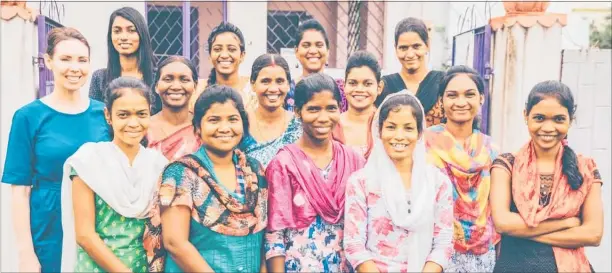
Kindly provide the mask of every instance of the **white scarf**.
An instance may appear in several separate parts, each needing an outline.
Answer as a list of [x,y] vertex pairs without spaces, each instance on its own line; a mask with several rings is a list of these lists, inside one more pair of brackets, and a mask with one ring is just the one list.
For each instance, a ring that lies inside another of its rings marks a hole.
[[77,246],[75,234],[74,218],[72,198],[72,182],[70,178],[71,169],[75,170],[81,180],[97,195],[102,199],[115,211],[125,217],[143,219],[148,216],[156,189],[158,180],[168,161],[159,151],[141,146],[131,166],[125,153],[115,144],[111,142],[100,142],[96,143],[87,143],[83,145],[70,157],[66,161],[63,168],[63,175],[61,195],[62,225],[63,229],[62,272],[74,272]]
[[[422,136],[424,131],[425,115],[423,108],[418,99],[406,90],[386,96],[375,115],[372,124],[373,149],[364,168],[368,181],[373,181],[380,185],[382,196],[389,214],[394,225],[398,226],[410,231],[408,242],[404,247],[408,249],[408,272],[421,272],[432,249],[434,226],[434,213],[436,190],[436,179],[440,179],[439,170],[427,163],[425,147]],[[410,193],[411,209],[409,214],[408,195],[399,172],[385,150],[380,135],[379,127],[380,111],[388,100],[397,96],[409,96],[418,102],[423,119],[420,129],[421,133],[413,153],[412,181]]]

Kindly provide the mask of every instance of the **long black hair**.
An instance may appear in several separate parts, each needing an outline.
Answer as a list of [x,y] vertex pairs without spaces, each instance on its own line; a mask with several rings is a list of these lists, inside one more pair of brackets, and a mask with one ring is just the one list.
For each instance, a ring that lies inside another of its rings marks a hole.
[[[146,100],[150,109],[153,101],[153,95],[149,87],[140,80],[132,77],[118,77],[109,83],[106,89],[105,106],[111,117],[113,103],[119,98],[123,96],[128,92],[135,92],[143,96]],[[146,135],[140,142],[144,147],[148,147],[148,141]],[[110,128],[109,132],[111,139],[115,136],[112,128]]]
[[[569,114],[570,122],[574,119],[577,107],[575,103],[574,97],[569,87],[561,82],[552,80],[550,81],[544,81],[537,84],[533,87],[528,96],[525,108],[526,115],[528,115],[534,106],[546,98],[554,98],[565,108],[566,108]],[[565,146],[562,158],[562,171],[564,175],[566,175],[568,183],[572,189],[577,190],[583,183],[583,177],[580,172],[578,166],[577,157],[574,151],[569,146]]]
[[[137,51],[138,69],[142,74],[144,83],[148,86],[153,86],[154,82],[153,78],[155,73],[154,69],[155,58],[152,47],[150,33],[149,35],[148,26],[143,16],[136,9],[129,7],[123,7],[113,12],[110,17],[108,27],[107,38],[108,60],[105,78],[105,83],[109,83],[113,80],[121,76],[121,69],[119,53],[115,48],[112,41],[112,26],[116,18],[117,17],[121,17],[133,23],[139,36],[139,47]],[[152,115],[161,109],[161,101],[158,96],[154,95]]]
[[[485,93],[484,80],[477,71],[470,67],[463,65],[457,65],[449,68],[441,82],[439,88],[438,97],[441,101],[448,85],[452,79],[459,75],[463,74],[469,77],[475,84],[480,95],[484,97]],[[477,115],[474,119],[472,125],[472,129],[479,129],[480,125],[480,117]],[[443,124],[447,122],[447,119],[445,116],[442,120]]]
[[250,81],[252,84],[256,81],[258,76],[262,69],[274,65],[280,66],[284,70],[286,74],[287,82],[291,82],[290,68],[287,62],[281,55],[277,54],[266,53],[260,56],[254,60],[251,71]]
[[[212,50],[213,44],[217,36],[223,33],[233,33],[238,37],[239,41],[239,46],[241,53],[245,52],[245,40],[243,35],[241,31],[238,27],[231,23],[227,22],[222,22],[212,30],[208,37],[207,44],[208,42],[208,52],[210,56]],[[216,84],[217,81],[216,76],[216,70],[213,64],[207,83],[210,85]]]

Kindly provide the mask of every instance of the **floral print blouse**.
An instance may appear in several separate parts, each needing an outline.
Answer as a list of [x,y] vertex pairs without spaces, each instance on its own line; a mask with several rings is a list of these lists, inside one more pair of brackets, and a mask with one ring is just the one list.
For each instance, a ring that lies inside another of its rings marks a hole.
[[[365,171],[361,170],[354,173],[347,185],[345,209],[345,246],[346,256],[354,268],[369,260],[374,261],[380,272],[407,272],[408,268],[407,261],[407,248],[403,247],[407,242],[410,232],[394,225],[385,207],[385,203],[381,198],[381,187],[372,183],[367,183]],[[432,250],[426,259],[445,268],[450,260],[453,250],[452,238],[453,234],[453,201],[451,184],[438,180],[435,212],[434,232]]]
[[[343,249],[344,220],[342,220],[336,224],[330,224],[326,222],[318,215],[313,222],[308,227],[301,229],[285,229],[266,233],[264,247],[266,260],[279,256],[285,256],[285,272],[354,272],[346,258]],[[326,169],[320,170],[322,175],[326,180],[330,165]]]

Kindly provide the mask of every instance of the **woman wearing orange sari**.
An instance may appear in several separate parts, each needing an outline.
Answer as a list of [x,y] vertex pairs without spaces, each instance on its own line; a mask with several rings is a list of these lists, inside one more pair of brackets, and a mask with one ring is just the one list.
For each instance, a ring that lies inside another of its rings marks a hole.
[[162,111],[152,117],[149,132],[147,136],[148,142],[148,147],[156,149],[162,152],[166,158],[172,161],[188,154],[195,152],[200,146],[200,141],[194,132],[194,128],[191,123],[193,115],[189,111],[189,102],[194,92],[198,77],[196,69],[190,61],[180,56],[170,56],[158,64],[159,69],[155,80],[156,84],[155,88],[161,99],[162,103]]
[[574,97],[567,86],[557,81],[546,81],[536,85],[528,96],[524,117],[532,139],[515,154],[501,154],[493,163],[490,198],[493,220],[497,231],[502,234],[501,248],[494,272],[593,272],[585,253],[584,246],[596,246],[600,243],[603,231],[603,208],[601,196],[602,181],[594,160],[577,154],[567,145],[566,137],[575,113]]

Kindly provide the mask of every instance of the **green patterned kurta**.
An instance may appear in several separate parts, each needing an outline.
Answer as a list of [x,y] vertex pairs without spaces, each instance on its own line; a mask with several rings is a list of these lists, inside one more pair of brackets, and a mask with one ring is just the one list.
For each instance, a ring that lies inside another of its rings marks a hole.
[[[126,218],[115,211],[104,201],[97,195],[95,195],[95,209],[96,213],[95,222],[95,228],[98,235],[119,259],[133,272],[148,272],[147,266],[146,255],[143,245],[143,236],[145,225],[145,219]],[[77,260],[75,270],[77,272],[106,272],[79,246],[77,249]],[[73,169],[71,175],[77,175]]]

